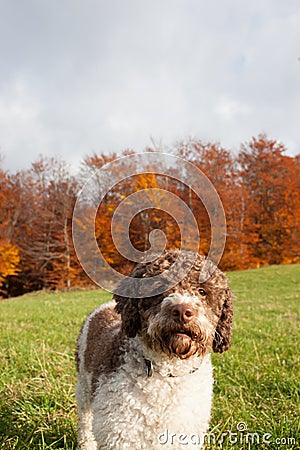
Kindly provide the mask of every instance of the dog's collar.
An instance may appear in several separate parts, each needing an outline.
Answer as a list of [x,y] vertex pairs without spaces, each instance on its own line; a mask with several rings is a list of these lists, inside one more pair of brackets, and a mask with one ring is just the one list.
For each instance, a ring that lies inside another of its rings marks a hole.
[[[153,376],[154,370],[152,361],[148,359],[144,358],[144,359],[146,366],[146,371],[147,375],[149,378]],[[194,368],[187,374],[191,374],[195,372],[199,369],[200,365],[199,367]],[[171,374],[167,374],[167,377],[175,377],[173,378],[180,376],[178,375],[174,375],[170,373]]]
[[152,361],[148,359],[144,359],[146,366],[146,368],[147,372],[146,372],[148,377],[152,377],[153,375],[153,365]]

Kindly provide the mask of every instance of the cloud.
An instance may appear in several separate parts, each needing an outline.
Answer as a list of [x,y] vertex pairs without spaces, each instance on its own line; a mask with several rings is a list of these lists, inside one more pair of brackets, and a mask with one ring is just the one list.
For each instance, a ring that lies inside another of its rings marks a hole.
[[201,0],[168,0],[147,2],[143,0],[80,1],[74,0],[36,2],[12,0],[3,4],[0,22],[0,44],[1,62],[0,85],[0,151],[5,157],[5,166],[13,170],[28,166],[39,154],[60,155],[73,164],[92,151],[120,151],[127,147],[139,151],[151,144],[151,138],[166,145],[189,136],[196,136],[205,140],[219,141],[226,147],[236,149],[240,143],[263,131],[286,144],[291,155],[299,152],[300,130],[298,124],[300,97],[300,48],[300,8],[297,0],[274,0],[246,2],[231,0],[205,2]]

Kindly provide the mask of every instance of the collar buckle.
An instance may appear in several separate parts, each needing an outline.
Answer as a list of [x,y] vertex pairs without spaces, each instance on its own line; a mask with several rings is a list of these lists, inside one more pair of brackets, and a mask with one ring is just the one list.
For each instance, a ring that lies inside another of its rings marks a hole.
[[148,377],[152,377],[153,375],[153,364],[151,360],[145,359],[146,366],[147,370],[147,375]]

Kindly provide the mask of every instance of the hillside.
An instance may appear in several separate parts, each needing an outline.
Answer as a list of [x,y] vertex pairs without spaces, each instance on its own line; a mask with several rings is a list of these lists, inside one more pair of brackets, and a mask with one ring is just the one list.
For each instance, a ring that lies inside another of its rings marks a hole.
[[[235,325],[233,346],[225,355],[214,355],[215,375],[215,394],[212,423],[212,432],[218,438],[224,432],[222,449],[233,448],[236,431],[241,441],[239,448],[249,448],[246,439],[250,440],[248,433],[257,433],[261,448],[275,449],[281,446],[286,449],[299,448],[295,441],[299,435],[299,383],[297,379],[300,372],[299,355],[299,311],[300,289],[300,265],[276,266],[248,271],[230,273],[229,277],[235,296]],[[1,366],[0,385],[0,448],[5,450],[16,449],[76,449],[76,410],[74,392],[76,377],[74,366],[74,353],[76,338],[84,317],[99,304],[110,299],[111,294],[101,291],[80,291],[65,293],[50,293],[40,292],[0,302],[0,362]],[[217,449],[213,443],[206,448]]]

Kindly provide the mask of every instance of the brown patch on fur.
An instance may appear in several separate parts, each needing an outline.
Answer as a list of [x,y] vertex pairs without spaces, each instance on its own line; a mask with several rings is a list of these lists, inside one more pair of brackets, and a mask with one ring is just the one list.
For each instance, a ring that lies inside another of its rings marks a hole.
[[122,319],[122,330],[127,336],[131,338],[135,337],[141,328],[141,323],[138,304],[139,299],[133,298],[128,298],[115,295],[114,298],[117,301],[116,312],[120,314]]
[[79,335],[77,339],[77,346],[75,354],[75,360],[76,368],[77,372],[79,372],[80,360],[79,354],[78,347],[79,344],[78,344],[82,334],[83,326],[84,325],[82,325]]
[[216,352],[221,353],[227,350],[231,346],[232,336],[233,311],[232,298],[232,293],[230,289],[225,290],[225,297],[221,314],[219,321],[216,328],[214,341],[213,342],[213,350]]
[[116,370],[122,363],[122,357],[127,339],[118,329],[121,326],[120,315],[116,313],[113,307],[105,307],[101,309],[89,319],[88,317],[89,324],[86,349],[84,356],[85,371],[92,373],[92,395],[95,392],[98,379],[101,374],[106,374],[108,375]]

